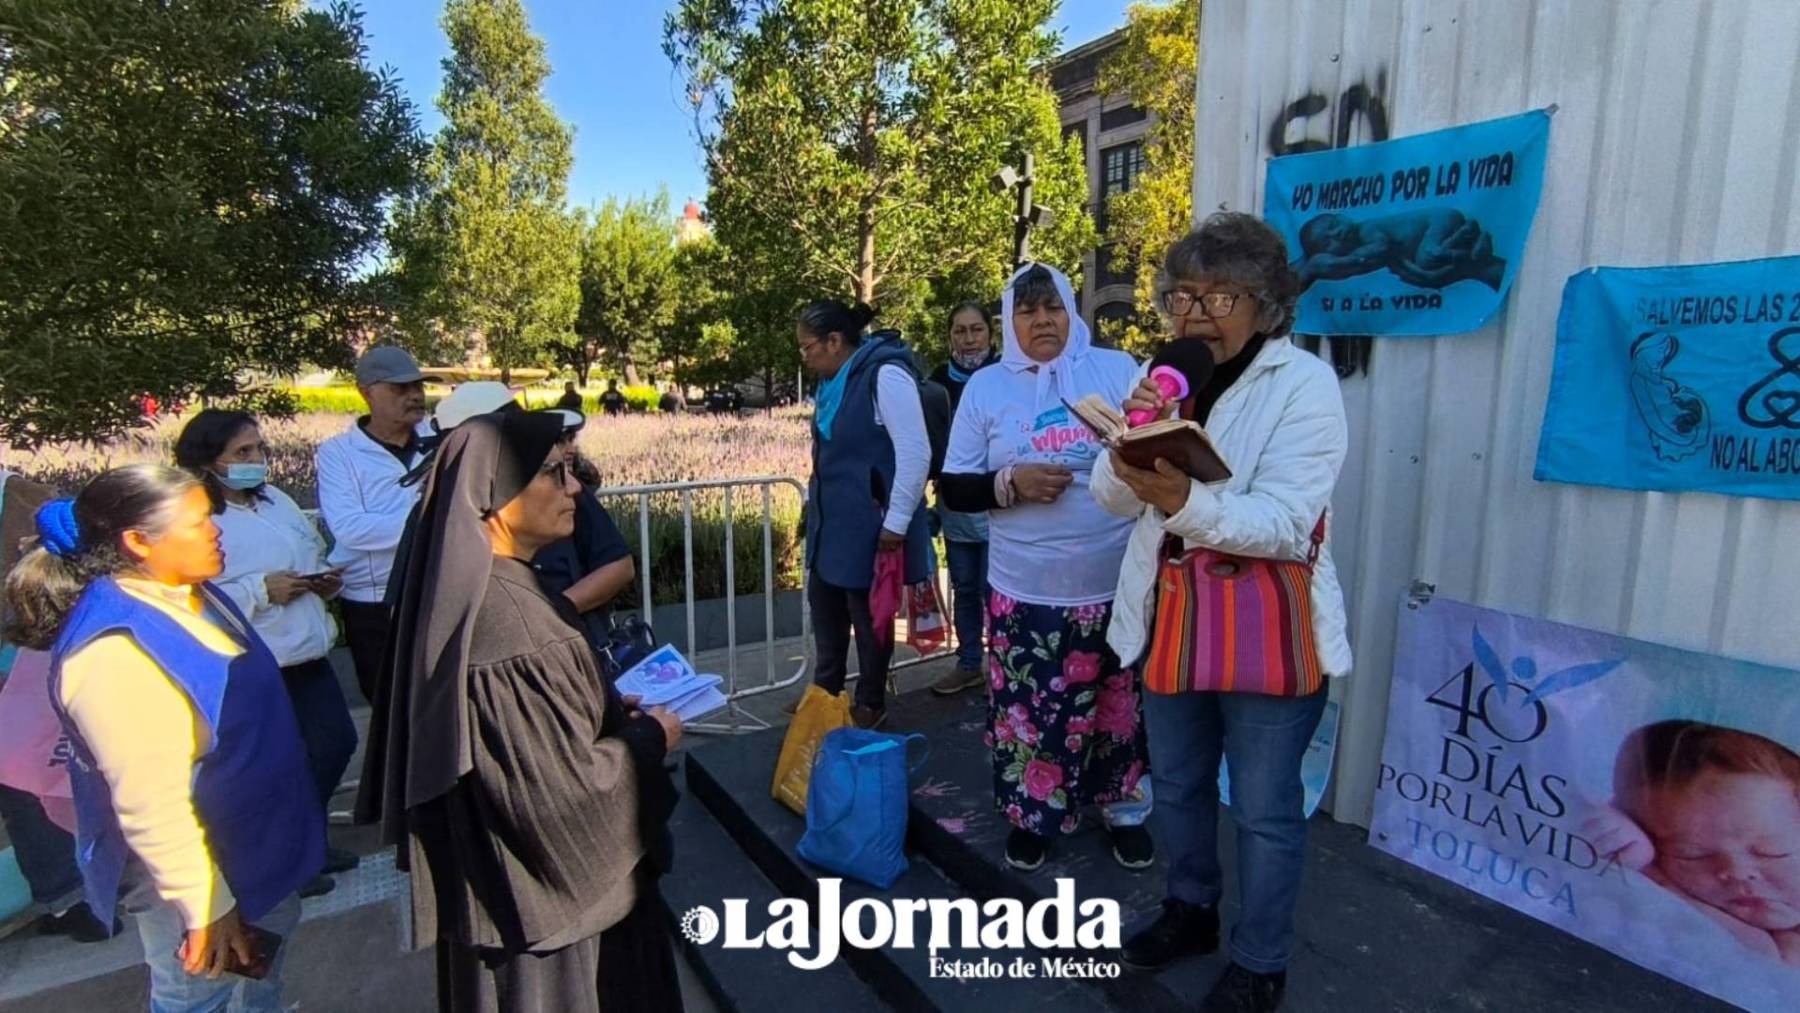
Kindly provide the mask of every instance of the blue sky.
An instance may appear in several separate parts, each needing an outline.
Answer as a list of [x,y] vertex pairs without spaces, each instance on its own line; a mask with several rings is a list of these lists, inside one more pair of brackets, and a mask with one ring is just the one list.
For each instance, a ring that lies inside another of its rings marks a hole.
[[[608,194],[652,193],[666,182],[674,208],[691,198],[704,201],[705,180],[689,116],[674,71],[661,51],[662,19],[672,0],[524,0],[535,32],[546,40],[553,73],[546,86],[547,95],[565,121],[575,125],[575,163],[570,182],[570,200],[575,206],[599,202]],[[392,66],[417,108],[426,131],[434,133],[442,121],[434,105],[448,44],[438,24],[443,0],[361,0],[372,64]],[[1065,0],[1057,20],[1066,48],[1081,44],[1124,24],[1126,0]]]

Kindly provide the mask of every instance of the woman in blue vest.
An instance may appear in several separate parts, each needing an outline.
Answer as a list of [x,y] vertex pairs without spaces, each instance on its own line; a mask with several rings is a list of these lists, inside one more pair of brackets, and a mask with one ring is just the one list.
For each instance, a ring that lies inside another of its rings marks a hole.
[[815,683],[833,694],[844,689],[851,635],[855,634],[860,673],[851,717],[859,728],[875,728],[885,720],[885,689],[893,645],[891,629],[879,636],[869,603],[877,553],[903,551],[907,582],[926,579],[929,532],[923,496],[930,463],[930,446],[913,358],[897,331],[886,330],[864,335],[875,310],[828,300],[811,303],[800,314],[796,333],[803,366],[821,379],[812,428],[813,473],[809,484],[805,534],[809,600],[818,658]]
[[7,577],[11,640],[52,654],[51,694],[73,749],[70,774],[77,814],[78,859],[90,909],[111,912],[123,893],[126,909],[134,914],[151,976],[151,1010],[280,1009],[282,945],[300,919],[297,888],[321,870],[325,855],[324,821],[299,730],[277,661],[230,599],[207,583],[223,569],[218,533],[206,488],[185,472],[157,465],[137,465],[103,473],[72,500],[52,500],[37,512],[39,542]]

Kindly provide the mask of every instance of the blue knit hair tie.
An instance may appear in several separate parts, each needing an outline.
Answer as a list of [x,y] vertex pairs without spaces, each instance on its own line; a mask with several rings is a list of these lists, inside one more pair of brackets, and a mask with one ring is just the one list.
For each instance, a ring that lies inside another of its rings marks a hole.
[[82,549],[80,528],[74,513],[74,499],[60,498],[47,501],[35,514],[36,525],[43,547],[54,556],[67,559],[77,554]]

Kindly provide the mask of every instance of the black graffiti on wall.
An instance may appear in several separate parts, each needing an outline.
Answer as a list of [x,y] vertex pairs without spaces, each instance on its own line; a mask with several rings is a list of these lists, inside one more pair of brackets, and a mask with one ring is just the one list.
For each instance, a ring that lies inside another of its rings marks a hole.
[[[1384,69],[1378,74],[1374,85],[1359,81],[1343,90],[1335,105],[1325,93],[1311,92],[1289,103],[1270,126],[1267,141],[1270,154],[1277,156],[1349,147],[1355,126],[1360,120],[1366,127],[1366,142],[1377,142],[1389,139],[1391,133],[1387,107],[1383,94],[1386,88],[1386,73]],[[1333,114],[1324,125],[1333,129],[1329,140],[1323,140],[1310,136],[1311,119],[1334,110]],[[1289,140],[1291,124],[1300,123],[1302,137]]]
[[[1324,92],[1313,91],[1290,101],[1270,124],[1266,141],[1269,154],[1275,157],[1351,146],[1358,124],[1362,125],[1361,140],[1367,143],[1385,141],[1392,135],[1386,100],[1387,72],[1384,66],[1377,71],[1373,84],[1361,80],[1343,89],[1334,101]],[[1347,378],[1370,370],[1374,340],[1368,336],[1334,336],[1329,339],[1332,364],[1340,377]],[[1300,344],[1317,354],[1321,344],[1319,335],[1296,335]],[[1327,140],[1312,135],[1316,119],[1325,116],[1319,124],[1329,132]]]

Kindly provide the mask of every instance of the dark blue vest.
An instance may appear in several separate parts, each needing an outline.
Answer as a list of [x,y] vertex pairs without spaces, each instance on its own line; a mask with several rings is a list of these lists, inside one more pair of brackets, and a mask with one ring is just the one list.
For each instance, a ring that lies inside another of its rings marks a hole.
[[[249,922],[267,913],[323,868],[325,847],[324,820],[297,723],[277,660],[229,600],[208,585],[201,586],[205,603],[244,652],[231,659],[199,643],[177,620],[121,589],[110,577],[92,583],[75,606],[52,652],[51,696],[72,746],[71,781],[77,817],[77,858],[89,907],[106,923],[115,907],[129,851],[109,791],[90,749],[61,705],[61,661],[102,635],[120,632],[129,635],[187,697],[212,734],[210,749],[195,766],[193,801],[211,855],[237,900],[240,917]],[[144,734],[176,734],[168,729],[144,729]]]
[[[875,422],[875,395],[879,370],[886,364],[900,364],[917,377],[912,355],[895,330],[869,334],[863,341],[879,343],[860,359],[846,381],[830,440],[823,440],[813,424],[813,473],[809,483],[806,516],[806,555],[809,567],[825,584],[864,591],[872,585],[874,561],[895,473],[895,449],[886,429]],[[911,582],[927,578],[929,523],[922,501],[905,533],[906,579]]]

